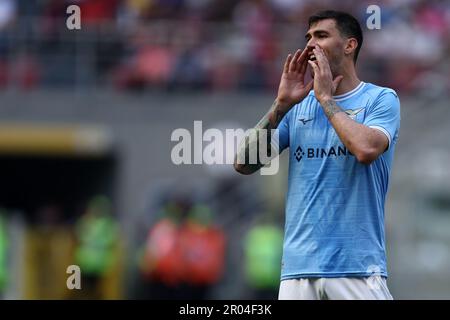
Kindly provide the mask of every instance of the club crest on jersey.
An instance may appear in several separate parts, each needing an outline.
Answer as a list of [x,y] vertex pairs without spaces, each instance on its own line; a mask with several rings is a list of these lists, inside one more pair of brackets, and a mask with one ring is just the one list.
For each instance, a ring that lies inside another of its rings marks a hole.
[[364,109],[365,109],[363,106],[362,108],[354,109],[349,109],[345,110],[345,112],[350,118],[354,120],[355,119],[357,114],[359,113]]

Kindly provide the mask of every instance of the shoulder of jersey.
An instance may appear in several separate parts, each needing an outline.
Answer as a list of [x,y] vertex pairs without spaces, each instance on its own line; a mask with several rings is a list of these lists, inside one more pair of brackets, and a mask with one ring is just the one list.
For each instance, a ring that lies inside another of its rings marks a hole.
[[394,96],[398,98],[398,95],[395,90],[388,87],[384,87],[372,84],[373,83],[365,83],[365,87],[364,89],[365,93],[373,96],[376,97],[382,94],[388,93],[392,93]]

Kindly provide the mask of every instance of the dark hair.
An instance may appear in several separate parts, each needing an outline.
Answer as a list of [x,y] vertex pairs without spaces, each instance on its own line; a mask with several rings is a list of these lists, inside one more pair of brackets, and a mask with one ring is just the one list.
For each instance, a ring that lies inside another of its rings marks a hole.
[[330,10],[324,10],[326,11],[321,11],[309,17],[308,23],[309,27],[318,22],[322,20],[329,19],[333,19],[336,23],[337,28],[341,34],[347,37],[353,37],[357,39],[358,44],[355,50],[354,63],[356,63],[359,52],[362,46],[363,40],[363,35],[362,30],[360,24],[357,19],[353,16],[347,13],[338,11]]

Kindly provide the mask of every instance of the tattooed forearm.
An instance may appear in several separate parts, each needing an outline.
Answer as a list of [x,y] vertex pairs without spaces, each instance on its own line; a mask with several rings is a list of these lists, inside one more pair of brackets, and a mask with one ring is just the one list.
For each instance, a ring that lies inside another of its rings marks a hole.
[[255,127],[255,129],[276,129],[284,116],[284,112],[280,110],[280,106],[277,101],[276,99],[269,110],[260,121],[259,121]]
[[[267,155],[271,156],[274,151],[271,146],[271,129],[276,129],[284,116],[284,112],[280,110],[280,107],[276,100],[275,100],[268,112],[264,116],[256,125],[250,134],[246,135],[240,145],[234,162],[234,166],[237,171],[244,174],[250,174],[255,172],[265,165],[267,163],[261,163],[258,155],[255,163],[251,163],[251,158],[250,154],[254,154],[259,155],[259,143],[258,139],[261,137],[265,137],[267,144]],[[266,135],[261,133],[266,129]]]
[[322,103],[321,104],[326,115],[329,120],[331,120],[336,113],[343,112],[343,111],[336,103],[333,99],[329,99]]
[[279,124],[285,115],[286,114],[277,108],[275,108],[271,114],[270,117],[270,122],[271,128],[277,128]]

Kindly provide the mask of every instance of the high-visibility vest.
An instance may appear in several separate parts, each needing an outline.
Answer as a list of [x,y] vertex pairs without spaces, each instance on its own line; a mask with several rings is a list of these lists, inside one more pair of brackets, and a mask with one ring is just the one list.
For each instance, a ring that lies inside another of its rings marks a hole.
[[4,288],[6,286],[8,278],[8,239],[6,222],[4,218],[5,217],[0,216],[0,290]]
[[77,263],[83,271],[88,274],[103,275],[111,267],[115,260],[115,245],[117,244],[118,236],[118,227],[115,221],[110,216],[93,216],[95,217],[85,216],[80,222],[78,227],[79,245],[75,253]]
[[281,264],[283,240],[283,234],[282,229],[274,225],[259,225],[250,229],[244,240],[245,273],[248,282],[252,287],[260,289],[268,289],[275,288],[279,285],[281,268]]

